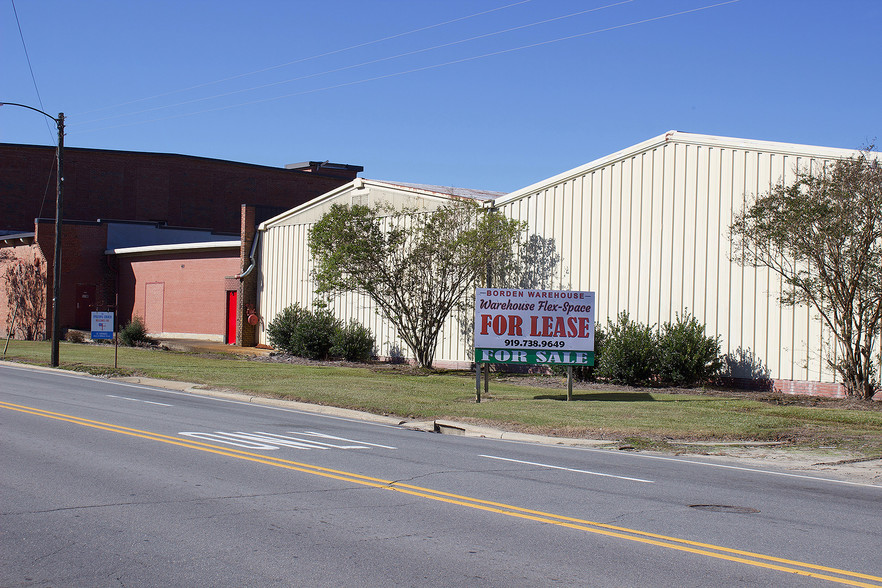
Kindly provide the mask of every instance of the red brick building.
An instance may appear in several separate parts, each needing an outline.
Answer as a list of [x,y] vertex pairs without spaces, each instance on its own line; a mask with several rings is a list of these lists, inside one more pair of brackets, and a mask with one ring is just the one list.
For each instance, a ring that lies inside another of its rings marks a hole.
[[[246,307],[254,305],[247,276],[218,283],[218,272],[233,277],[248,269],[250,241],[257,223],[352,180],[364,168],[354,165],[309,162],[278,168],[181,155],[64,148],[64,202],[60,310],[61,329],[75,328],[88,329],[91,310],[108,310],[114,305],[119,287],[119,319],[123,323],[139,312],[147,294],[141,280],[170,284],[164,295],[162,326],[157,332],[227,337],[231,322],[227,316],[230,292],[235,291],[237,341],[251,345],[254,339],[244,319]],[[48,337],[47,318],[51,316],[55,193],[55,148],[43,146],[0,144],[0,310],[0,335],[7,335],[18,306],[22,311],[16,319],[15,337]],[[235,265],[228,259],[221,270],[214,257],[219,249],[210,245],[180,253],[167,252],[157,256],[115,255],[113,251],[166,245],[226,241],[225,257],[235,256]],[[222,304],[203,304],[214,314],[196,329],[188,322],[198,308],[173,300],[183,292],[222,300]],[[183,272],[170,282],[156,278],[177,254],[182,258],[174,262],[196,271]],[[179,277],[190,281],[190,289],[177,287]],[[153,300],[159,290],[153,286]]]
[[227,342],[236,342],[239,280],[233,277],[240,272],[240,241],[235,241],[124,248],[115,250],[115,260],[118,271],[120,316],[138,316],[143,318],[148,331],[166,337],[210,339]]

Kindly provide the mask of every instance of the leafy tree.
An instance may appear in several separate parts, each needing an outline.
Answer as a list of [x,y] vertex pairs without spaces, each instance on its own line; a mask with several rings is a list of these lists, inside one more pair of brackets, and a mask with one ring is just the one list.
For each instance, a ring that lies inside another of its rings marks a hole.
[[[478,287],[487,286],[488,277],[493,288],[545,290],[553,289],[558,283],[558,272],[561,256],[558,252],[554,238],[534,234],[524,238],[519,238],[516,247],[495,251],[490,262],[489,275],[479,275],[477,282]],[[468,297],[458,308],[460,318],[460,334],[465,343],[468,356],[473,358],[474,348],[474,297]],[[595,337],[595,347],[599,343]],[[522,230],[520,237],[524,237]]]
[[878,388],[873,356],[882,321],[882,166],[869,149],[856,157],[841,159],[818,170],[798,170],[796,180],[790,185],[781,184],[764,194],[747,201],[730,228],[730,235],[742,265],[769,268],[782,277],[785,287],[780,303],[789,305],[804,304],[817,309],[823,323],[833,334],[835,349],[827,363],[842,379],[848,395],[870,400]]
[[429,212],[393,209],[389,206],[335,205],[310,229],[310,249],[314,260],[317,292],[331,296],[350,291],[368,296],[391,323],[421,366],[431,368],[440,331],[447,317],[470,292],[478,277],[484,273],[495,252],[514,248],[522,224],[498,214],[489,214],[477,204],[466,202],[452,202]]
[[561,257],[557,250],[554,237],[547,238],[534,234],[518,242],[517,247],[498,252],[492,263],[492,282],[494,287],[541,290],[548,289],[553,289],[556,278]]

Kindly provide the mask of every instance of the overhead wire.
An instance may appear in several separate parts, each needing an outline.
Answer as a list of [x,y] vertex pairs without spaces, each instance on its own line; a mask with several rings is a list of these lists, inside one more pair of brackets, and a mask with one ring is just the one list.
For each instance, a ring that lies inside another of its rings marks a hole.
[[[14,0],[10,0],[15,18],[25,56],[28,66],[38,102],[42,111],[46,111],[45,110],[27,47],[24,37]],[[44,192],[39,209],[38,218],[42,217],[43,210],[45,205],[51,181],[57,162],[56,158],[53,158],[50,167]],[[58,147],[57,140],[57,135],[53,133],[52,129],[48,121],[44,118],[52,143]]]
[[[41,110],[45,111],[41,96],[27,47],[24,37],[20,21],[15,4],[15,0],[10,0],[22,45],[37,98]],[[57,145],[57,138],[53,134],[52,129],[48,121],[44,119],[46,125],[53,143]]]
[[262,73],[321,58],[372,45],[466,20],[531,2],[533,0],[521,0],[513,3],[438,23],[391,35],[377,39],[338,49],[255,70],[208,82],[201,83],[190,87],[174,90],[148,97],[141,98],[118,104],[82,112],[77,114],[83,115],[164,97],[206,87]]
[[384,62],[461,44],[553,22],[633,2],[636,0],[621,0],[614,3],[525,24],[446,43],[354,64],[283,80],[205,97],[197,98],[168,105],[158,106],[138,111],[120,114],[76,123],[82,125],[138,115],[195,103],[207,101],[294,82]]
[[325,91],[391,78],[505,54],[547,45],[657,21],[715,8],[739,2],[742,0],[726,0],[721,2],[630,22],[566,36],[486,53],[440,63],[372,77],[282,95],[192,112],[81,131],[81,133],[87,133],[176,119],[227,110]]

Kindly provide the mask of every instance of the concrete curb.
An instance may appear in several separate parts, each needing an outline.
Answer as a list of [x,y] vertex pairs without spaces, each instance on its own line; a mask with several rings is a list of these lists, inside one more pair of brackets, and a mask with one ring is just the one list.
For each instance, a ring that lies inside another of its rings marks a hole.
[[562,445],[590,447],[608,446],[612,445],[614,441],[555,437],[507,431],[490,427],[480,426],[445,420],[429,420],[427,421],[407,421],[400,424],[404,428],[460,436],[497,439],[528,443]]

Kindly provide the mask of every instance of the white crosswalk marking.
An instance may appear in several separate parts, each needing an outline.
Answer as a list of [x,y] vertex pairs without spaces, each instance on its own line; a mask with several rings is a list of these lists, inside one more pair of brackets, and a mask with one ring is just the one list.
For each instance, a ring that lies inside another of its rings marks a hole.
[[[289,432],[292,436],[261,431],[251,432],[225,432],[221,431],[209,432],[179,432],[180,435],[251,449],[266,450],[276,450],[284,447],[303,450],[314,449],[326,450],[331,449],[368,449],[373,447],[393,450],[397,448],[390,446],[365,442],[314,432]],[[343,443],[334,443],[329,441],[338,441]]]
[[365,442],[356,441],[348,439],[315,432],[304,432],[303,435],[314,436],[329,439],[344,441],[382,448],[389,449],[396,449],[395,447]]

